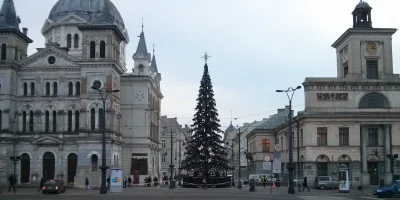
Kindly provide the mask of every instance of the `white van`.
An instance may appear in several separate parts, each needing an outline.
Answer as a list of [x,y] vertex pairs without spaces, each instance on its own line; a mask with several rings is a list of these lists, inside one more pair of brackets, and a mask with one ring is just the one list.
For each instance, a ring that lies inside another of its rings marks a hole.
[[277,179],[275,174],[250,174],[249,176],[249,180],[254,179],[255,182],[262,182],[262,177],[265,176],[267,177],[267,182],[275,182]]

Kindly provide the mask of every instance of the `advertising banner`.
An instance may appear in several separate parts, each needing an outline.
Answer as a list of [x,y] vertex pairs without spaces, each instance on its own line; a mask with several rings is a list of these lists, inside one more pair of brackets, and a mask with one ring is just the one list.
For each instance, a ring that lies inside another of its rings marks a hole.
[[123,179],[122,175],[123,177],[122,169],[120,168],[111,168],[110,171],[110,175],[109,180],[110,178],[110,183],[109,189],[110,187],[110,193],[122,193],[123,191],[123,183],[122,185]]

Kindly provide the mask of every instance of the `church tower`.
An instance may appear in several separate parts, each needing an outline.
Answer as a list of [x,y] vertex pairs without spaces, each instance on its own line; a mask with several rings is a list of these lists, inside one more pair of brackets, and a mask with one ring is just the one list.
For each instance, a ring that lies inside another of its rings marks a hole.
[[393,28],[373,28],[371,14],[372,7],[366,2],[360,1],[352,13],[353,17],[353,28],[350,28],[337,39],[332,46],[332,47],[336,48],[337,58],[337,77],[355,80],[383,80],[392,81],[398,79],[398,75],[393,74],[392,36],[398,29]]
[[140,38],[139,41],[136,52],[133,54],[134,66],[133,72],[135,75],[142,76],[149,76],[150,74],[150,68],[151,56],[147,49],[144,33],[143,28],[143,24],[142,27],[142,31],[139,37]]

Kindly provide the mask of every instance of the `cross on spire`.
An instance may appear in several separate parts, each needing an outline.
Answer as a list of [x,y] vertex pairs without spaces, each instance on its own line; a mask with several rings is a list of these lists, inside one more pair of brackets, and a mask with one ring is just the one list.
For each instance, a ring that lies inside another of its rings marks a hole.
[[206,61],[204,62],[207,63],[207,61],[211,56],[208,55],[206,51],[205,54],[203,57],[200,58],[202,58]]
[[144,24],[143,19],[142,17],[142,33],[144,29]]
[[153,42],[153,56],[155,52],[155,44]]

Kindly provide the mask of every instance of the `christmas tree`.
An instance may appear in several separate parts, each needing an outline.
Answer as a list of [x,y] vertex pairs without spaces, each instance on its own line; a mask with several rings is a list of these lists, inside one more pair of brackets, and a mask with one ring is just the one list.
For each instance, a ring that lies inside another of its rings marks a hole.
[[213,174],[220,174],[220,172],[230,169],[229,162],[226,158],[227,154],[223,145],[222,136],[218,134],[223,132],[220,127],[216,106],[216,102],[214,98],[214,92],[212,86],[211,79],[208,70],[207,62],[204,67],[204,73],[201,82],[197,101],[196,112],[193,119],[193,123],[191,126],[191,130],[193,134],[186,147],[186,157],[182,162],[182,168],[188,170],[194,170],[196,174],[198,173],[202,173],[204,177],[208,177],[210,173]]

